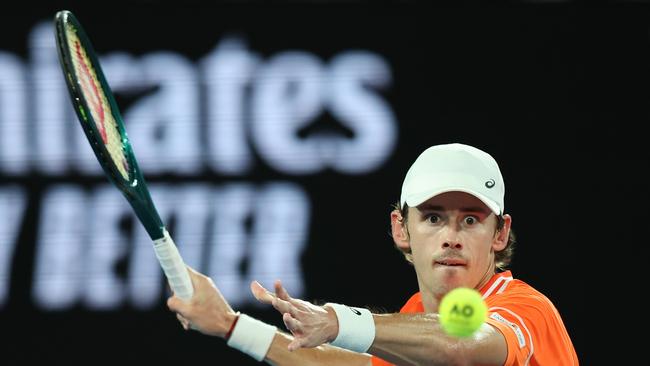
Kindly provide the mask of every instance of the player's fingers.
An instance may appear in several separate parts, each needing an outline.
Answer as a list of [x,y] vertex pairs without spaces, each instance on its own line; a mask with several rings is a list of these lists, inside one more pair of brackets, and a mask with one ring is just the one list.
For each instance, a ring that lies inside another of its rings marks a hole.
[[182,316],[182,315],[177,313],[176,316],[179,321],[185,330],[189,330],[189,321]]
[[299,337],[294,337],[294,338],[290,344],[289,343],[288,350],[292,352],[301,348],[305,348],[312,347],[309,343],[308,339],[307,338]]
[[173,296],[168,298],[167,303],[168,308],[172,311],[176,312],[180,312],[180,311],[184,306],[183,301],[177,297]]
[[188,266],[186,266],[192,285],[195,290],[194,293],[201,292],[201,290],[205,288],[211,284],[214,286],[210,278],[198,272],[192,268]]
[[[193,269],[192,267],[186,266],[193,286],[195,289],[199,290],[208,287],[216,287],[212,279],[209,277]],[[198,292],[200,291],[196,291],[194,293]]]
[[277,280],[274,285],[275,287],[275,292],[278,297],[284,300],[288,301],[292,300],[285,288],[282,285],[281,281]]
[[292,332],[291,333],[295,335],[301,331],[301,325],[299,321],[294,318],[288,313],[284,313],[283,316],[283,321],[288,330]]
[[293,341],[289,343],[288,348],[289,351],[292,352],[300,348],[300,344],[297,339],[295,337]]
[[272,303],[273,307],[281,313],[283,314],[288,313],[293,316],[297,316],[297,311],[292,305],[292,304],[287,301],[280,299],[276,297],[276,298],[273,299]]
[[302,318],[302,312],[300,308],[295,306],[292,302],[287,301],[277,298],[274,300],[276,303],[276,309],[283,314],[286,313],[290,314],[293,318],[298,319]]
[[198,286],[200,283],[201,277],[200,273],[195,270],[191,267],[186,265],[186,268],[190,276],[191,281],[194,286]]
[[265,288],[257,281],[252,281],[250,285],[251,291],[256,299],[261,302],[267,304],[271,304],[276,296]]
[[280,280],[277,280],[274,285],[275,286],[276,296],[282,299],[291,303],[295,308],[300,309],[304,309],[309,307],[309,303],[308,303],[303,300],[292,298],[282,284]]

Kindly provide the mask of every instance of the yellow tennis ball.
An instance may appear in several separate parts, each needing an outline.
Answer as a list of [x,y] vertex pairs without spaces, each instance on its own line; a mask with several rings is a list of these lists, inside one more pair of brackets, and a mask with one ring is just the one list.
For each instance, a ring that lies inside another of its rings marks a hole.
[[485,322],[487,315],[487,307],[480,293],[476,290],[465,287],[459,287],[447,293],[442,299],[439,308],[439,317],[442,328],[448,334],[457,337],[466,337],[470,336]]

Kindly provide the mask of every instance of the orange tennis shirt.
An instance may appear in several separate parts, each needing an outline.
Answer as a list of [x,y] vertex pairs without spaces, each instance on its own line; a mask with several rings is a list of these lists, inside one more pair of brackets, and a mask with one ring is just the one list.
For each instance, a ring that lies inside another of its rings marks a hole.
[[[513,278],[510,270],[494,275],[486,285],[479,289],[488,306],[488,316],[487,323],[498,329],[506,338],[508,354],[504,366],[525,365],[535,366],[540,365],[579,365],[575,350],[558,311],[548,298],[524,282]],[[418,313],[425,312],[419,291],[410,298],[399,313]],[[372,366],[390,366],[391,364],[379,358],[372,356]]]

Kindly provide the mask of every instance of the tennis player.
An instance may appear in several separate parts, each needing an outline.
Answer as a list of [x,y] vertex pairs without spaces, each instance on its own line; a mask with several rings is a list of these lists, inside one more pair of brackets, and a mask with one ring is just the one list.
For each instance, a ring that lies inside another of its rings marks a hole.
[[[409,299],[398,314],[372,314],[369,310],[331,303],[320,306],[290,296],[278,280],[272,293],[256,282],[251,283],[252,294],[261,302],[270,304],[282,314],[284,323],[291,334],[279,331],[274,327],[232,309],[209,278],[190,269],[195,291],[193,298],[187,302],[173,296],[168,299],[168,307],[174,311],[185,329],[195,329],[205,334],[226,338],[228,344],[258,360],[277,365],[518,365],[578,365],[577,355],[560,315],[551,301],[542,293],[515,277],[507,268],[513,253],[514,234],[511,230],[512,217],[504,212],[505,186],[498,164],[488,153],[462,143],[431,146],[419,156],[408,171],[403,183],[400,202],[390,215],[393,240],[396,246],[414,266],[420,291]],[[488,319],[475,334],[467,338],[456,338],[445,334],[440,325],[437,310],[442,297],[451,290],[461,286],[476,288],[488,304]]]

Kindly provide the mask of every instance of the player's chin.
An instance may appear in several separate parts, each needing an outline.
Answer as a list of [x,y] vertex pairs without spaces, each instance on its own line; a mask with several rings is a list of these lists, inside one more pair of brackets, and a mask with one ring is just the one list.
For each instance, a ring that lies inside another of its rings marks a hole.
[[451,266],[447,265],[434,265],[432,271],[433,277],[437,279],[440,283],[443,283],[451,289],[461,285],[465,280],[467,278],[468,270],[467,266],[463,265],[455,265]]
[[441,283],[445,283],[448,287],[453,288],[457,287],[463,284],[466,280],[468,275],[467,266],[435,266],[433,270],[434,277],[438,279]]

